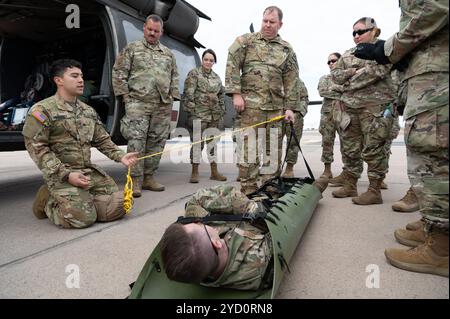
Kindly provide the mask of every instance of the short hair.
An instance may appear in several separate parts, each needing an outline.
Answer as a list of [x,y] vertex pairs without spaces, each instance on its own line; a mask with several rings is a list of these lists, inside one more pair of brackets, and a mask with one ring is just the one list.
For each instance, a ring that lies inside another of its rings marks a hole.
[[217,62],[217,60],[215,52],[212,49],[208,49],[204,51],[202,55],[202,59],[203,59],[205,55],[209,53],[209,54],[213,55],[215,62],[216,64]]
[[152,20],[154,22],[159,22],[161,26],[162,29],[164,25],[164,23],[162,19],[159,15],[154,14],[150,14],[152,15],[147,16],[145,23],[146,23],[150,20]]
[[197,232],[188,233],[181,223],[174,223],[167,228],[162,237],[161,242],[161,253],[162,261],[167,277],[172,280],[189,283],[200,283],[206,279],[213,271],[217,265],[218,259],[213,250],[210,243],[206,243],[204,238],[200,237]]
[[275,6],[270,6],[266,8],[263,12],[264,15],[267,11],[270,12],[271,12],[275,10],[277,11],[279,19],[279,21],[282,21],[283,17],[283,13],[281,9],[279,7]]
[[76,67],[77,68],[82,69],[82,64],[79,62],[75,60],[71,59],[59,59],[54,61],[51,65],[49,69],[49,75],[52,80],[55,76],[60,77],[62,77],[67,68],[72,68]]
[[367,28],[371,28],[375,30],[375,37],[377,37],[380,35],[381,31],[381,29],[379,29],[375,20],[376,19],[374,19],[370,17],[363,17],[359,19],[352,25],[354,26],[359,23],[364,23],[365,27]]
[[337,52],[332,52],[334,53],[329,54],[329,56],[332,55],[336,56],[338,59],[341,57],[341,54]]

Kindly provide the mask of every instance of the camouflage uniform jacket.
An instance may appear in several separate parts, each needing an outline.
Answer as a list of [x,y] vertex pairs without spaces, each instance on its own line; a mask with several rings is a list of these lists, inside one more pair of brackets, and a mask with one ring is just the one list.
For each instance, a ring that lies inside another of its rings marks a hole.
[[[246,222],[219,222],[211,226],[219,227],[219,236],[224,239],[228,248],[229,255],[226,267],[221,276],[214,282],[202,283],[206,286],[217,287],[224,287],[245,290],[254,290],[271,285],[272,277],[266,282],[262,282],[267,269],[272,255],[272,245],[270,233],[264,233],[259,229]],[[208,214],[239,214],[247,212],[254,212],[257,206],[255,202],[249,199],[234,187],[227,185],[221,185],[214,187],[200,190],[190,199],[186,205],[186,216],[204,216]]]
[[142,39],[131,43],[121,52],[117,58],[112,71],[112,81],[114,92],[116,96],[127,94],[132,98],[136,99],[143,102],[155,102],[172,103],[174,99],[179,100],[179,77],[175,57],[171,51],[165,46],[160,43],[153,45],[149,44],[145,39]]
[[94,168],[102,173],[98,167],[91,163],[91,147],[95,147],[112,160],[119,162],[125,153],[114,144],[106,131],[95,110],[86,104],[78,100],[75,108],[57,95],[55,95],[37,103],[30,109],[24,126],[23,133],[27,149],[32,159],[43,173],[45,181],[66,182],[69,174],[79,169]]
[[308,101],[309,103],[307,89],[303,81],[299,78],[298,77],[297,88],[298,92],[297,93],[298,101],[295,106],[292,110],[296,112],[299,112],[302,116],[303,117],[305,116],[308,110]]
[[318,88],[319,95],[324,98],[322,104],[321,113],[329,113],[332,109],[332,104],[333,100],[339,99],[341,95],[341,93],[333,89],[340,87],[337,85],[332,81],[331,74],[327,74],[327,75],[322,76],[319,81]]
[[[333,89],[338,90],[342,93],[339,98],[348,108],[359,108],[377,106],[393,102],[397,93],[390,77],[391,64],[381,65],[374,61],[365,60],[357,58],[353,55],[355,48],[346,51],[337,62],[335,68],[331,72],[332,80],[337,86]],[[357,68],[357,73],[353,75],[353,68]]]
[[226,95],[241,94],[246,102],[246,107],[251,109],[272,110],[292,110],[296,109],[297,97],[297,89],[298,67],[296,55],[289,43],[283,40],[278,36],[271,40],[266,40],[259,32],[246,34],[238,37],[229,49],[226,71]]
[[205,121],[217,121],[225,114],[224,95],[224,89],[220,77],[213,71],[208,72],[201,67],[201,66],[190,71],[187,76],[184,86],[183,105],[186,111],[190,113],[196,118]]
[[[434,0],[410,1],[400,0],[400,4],[402,12],[400,23],[400,31],[388,39],[385,44],[385,53],[391,62],[396,63],[404,58],[408,60],[408,66],[403,77],[403,81],[415,76],[431,72],[449,72],[449,32],[448,28],[449,8],[449,0]],[[436,99],[432,101],[429,99],[421,99],[422,103],[416,101],[414,108],[410,107],[405,110],[404,117],[407,119],[424,111],[447,104],[448,100]]]

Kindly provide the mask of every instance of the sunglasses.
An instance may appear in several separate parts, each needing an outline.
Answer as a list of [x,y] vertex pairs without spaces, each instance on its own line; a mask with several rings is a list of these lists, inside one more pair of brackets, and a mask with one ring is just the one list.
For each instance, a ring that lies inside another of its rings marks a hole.
[[361,36],[362,35],[369,31],[373,30],[373,28],[368,28],[370,29],[363,29],[355,31],[352,32],[354,38],[356,35],[357,34]]
[[336,60],[330,60],[326,63],[329,65],[333,63],[336,63],[338,61]]
[[215,246],[213,244],[210,236],[205,224],[203,224],[204,228],[209,239],[211,243],[212,247],[214,251],[217,256],[219,255],[217,250]]

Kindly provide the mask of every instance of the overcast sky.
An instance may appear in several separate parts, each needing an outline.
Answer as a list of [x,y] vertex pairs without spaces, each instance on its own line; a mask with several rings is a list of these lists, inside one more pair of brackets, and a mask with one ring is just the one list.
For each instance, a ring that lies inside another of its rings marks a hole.
[[[283,25],[279,32],[282,38],[290,43],[296,52],[299,65],[300,78],[304,81],[307,87],[310,100],[320,100],[317,90],[317,85],[320,77],[329,72],[326,62],[329,53],[337,51],[341,53],[354,46],[352,34],[353,23],[360,18],[366,16],[374,17],[381,31],[380,38],[385,39],[394,33],[398,31],[400,12],[398,0],[344,0],[340,1],[332,0],[275,0],[271,1],[261,0],[189,0],[187,1],[210,17],[212,21],[201,19],[195,38],[206,47],[216,51],[218,62],[213,68],[224,81],[227,50],[237,36],[249,32],[249,27],[252,22],[256,31],[260,31],[263,10],[270,5],[275,5],[281,8],[284,14]],[[318,126],[318,106],[310,106],[309,114],[306,127]],[[200,55],[204,50],[199,50]]]

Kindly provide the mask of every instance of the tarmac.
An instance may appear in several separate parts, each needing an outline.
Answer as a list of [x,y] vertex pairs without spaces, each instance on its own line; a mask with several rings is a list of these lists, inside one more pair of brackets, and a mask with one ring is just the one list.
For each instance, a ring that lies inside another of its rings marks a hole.
[[[135,281],[146,260],[159,241],[165,228],[183,213],[184,203],[198,189],[219,184],[209,179],[209,164],[200,164],[200,184],[189,184],[190,168],[187,148],[164,155],[155,178],[166,186],[166,191],[157,193],[144,190],[142,197],[135,200],[132,212],[121,220],[109,223],[97,223],[89,228],[78,230],[59,229],[47,219],[39,220],[34,217],[31,209],[35,193],[43,182],[40,172],[25,151],[0,152],[0,299],[19,298],[102,298],[124,299],[130,294],[129,284]],[[352,204],[351,199],[336,199],[331,196],[332,187],[327,189],[319,203],[290,263],[290,273],[286,273],[277,295],[281,299],[364,299],[449,299],[449,278],[432,275],[409,272],[394,267],[388,263],[384,255],[384,250],[389,247],[408,248],[396,242],[393,234],[396,228],[402,228],[409,222],[420,219],[420,213],[396,213],[391,210],[392,203],[403,197],[409,187],[406,171],[406,150],[401,135],[393,142],[389,173],[386,179],[389,189],[382,192],[384,203],[380,205],[360,206]],[[321,137],[317,131],[305,131],[301,142],[303,151],[316,177],[324,170],[321,160]],[[228,179],[227,183],[237,186],[237,168],[230,160],[233,156],[231,138],[222,138],[219,149],[230,164],[219,164],[219,169]],[[93,161],[103,167],[118,183],[121,189],[124,185],[127,169],[93,150]],[[342,165],[338,141],[335,146],[335,161],[332,166],[335,176],[340,172]],[[304,177],[308,174],[300,156],[295,169],[296,176]],[[166,150],[187,144],[187,139],[174,139],[167,143]],[[364,192],[369,184],[365,170],[358,184],[358,192]]]

